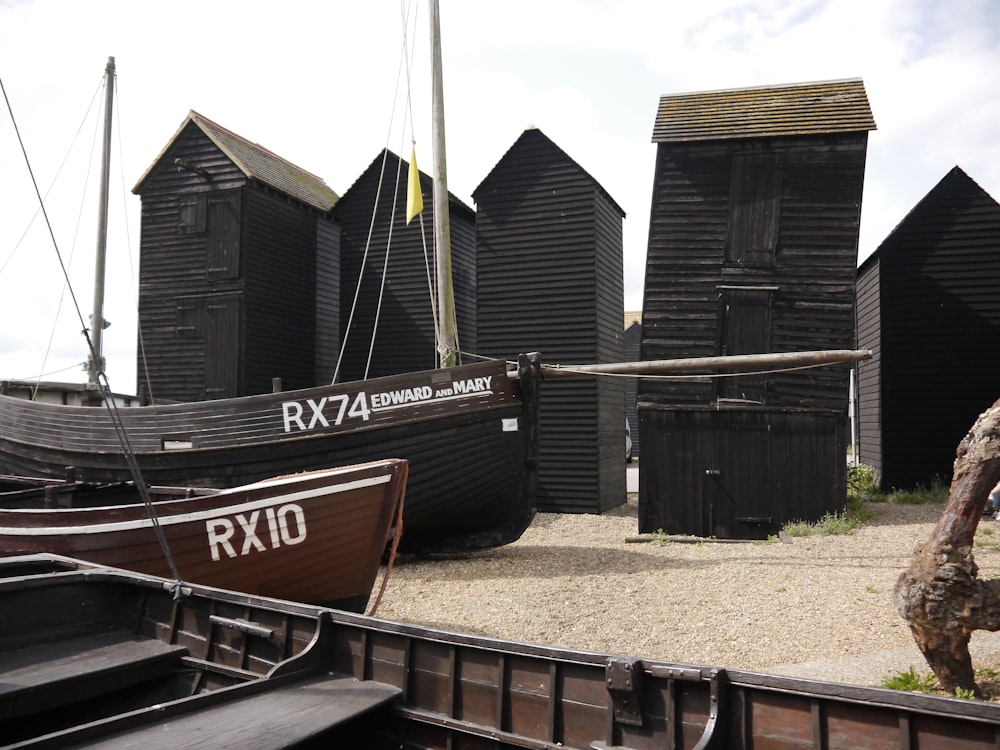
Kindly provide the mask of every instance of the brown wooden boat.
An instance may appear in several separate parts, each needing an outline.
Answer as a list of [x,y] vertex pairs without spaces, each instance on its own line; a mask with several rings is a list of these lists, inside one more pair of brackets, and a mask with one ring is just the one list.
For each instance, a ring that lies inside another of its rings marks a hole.
[[[377,460],[389,456],[404,456],[410,464],[402,551],[448,552],[501,545],[518,539],[534,516],[537,457],[537,409],[539,369],[536,357],[523,357],[518,370],[509,372],[505,362],[495,361],[308,389],[202,402],[122,408],[116,412],[143,479],[148,485],[234,487],[281,474]],[[112,414],[105,408],[44,403],[0,395],[0,474],[61,479],[70,466],[81,481],[101,484],[133,480]]]
[[266,596],[323,604],[362,611],[368,601],[389,537],[403,505],[408,466],[404,459],[387,460],[274,478],[225,490],[166,488],[152,488],[148,508],[133,484],[97,486],[68,482],[10,489],[27,480],[10,478],[0,483],[0,534],[0,556],[50,552],[158,576],[174,576],[150,513],[150,506],[181,580]]
[[52,556],[0,559],[0,745],[19,748],[233,746],[260,748],[303,746],[350,748],[493,748],[622,750],[727,748],[749,750],[809,748],[911,750],[946,748],[995,749],[1000,741],[1000,704],[500,641],[190,585],[175,597],[172,582]]

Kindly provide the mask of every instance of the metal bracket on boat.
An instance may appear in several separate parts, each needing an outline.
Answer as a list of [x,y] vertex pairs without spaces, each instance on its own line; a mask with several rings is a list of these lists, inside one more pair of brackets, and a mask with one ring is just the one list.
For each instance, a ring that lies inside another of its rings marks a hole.
[[643,674],[643,666],[639,659],[612,657],[606,663],[606,683],[612,703],[615,721],[626,725],[642,727],[644,723],[641,704],[641,681]]
[[227,618],[215,615],[211,615],[209,619],[213,625],[230,628],[246,634],[268,639],[274,638],[274,630],[250,621],[238,619]]

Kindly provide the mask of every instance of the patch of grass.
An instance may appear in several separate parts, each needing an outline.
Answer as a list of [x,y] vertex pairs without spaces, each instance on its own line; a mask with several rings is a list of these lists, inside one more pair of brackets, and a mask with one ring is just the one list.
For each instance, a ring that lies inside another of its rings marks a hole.
[[931,693],[939,691],[940,687],[936,677],[933,673],[920,674],[912,664],[908,670],[882,680],[881,686],[889,689],[912,692]]
[[[935,675],[931,672],[919,673],[912,664],[908,670],[889,677],[882,681],[881,687],[897,690],[942,695],[948,695],[952,697],[969,700],[976,700],[975,694],[972,690],[956,689],[954,693],[945,693]],[[975,668],[975,679],[985,699],[991,702],[996,702],[1000,693],[1000,672],[989,666]]]
[[879,487],[878,477],[874,467],[862,464],[848,467],[847,478],[847,490],[849,506],[852,500],[861,502],[870,501],[882,501],[886,497]]
[[912,490],[895,490],[888,494],[887,500],[892,503],[913,505],[928,504],[942,504],[947,501],[949,494],[949,488],[940,478],[936,478],[929,486],[918,486]]
[[867,520],[870,520],[870,515],[863,519],[858,516],[854,516],[846,512],[837,514],[827,513],[818,521],[814,523],[809,523],[797,521],[786,524],[783,530],[791,537],[801,537],[815,535],[841,535],[850,534]]
[[778,593],[784,593],[788,590],[784,587],[780,587],[776,589],[777,594]]
[[658,528],[653,534],[653,543],[660,546],[667,544],[667,536],[662,528]]
[[870,585],[868,585],[865,589],[867,593],[872,594],[876,594],[880,593],[878,589]]

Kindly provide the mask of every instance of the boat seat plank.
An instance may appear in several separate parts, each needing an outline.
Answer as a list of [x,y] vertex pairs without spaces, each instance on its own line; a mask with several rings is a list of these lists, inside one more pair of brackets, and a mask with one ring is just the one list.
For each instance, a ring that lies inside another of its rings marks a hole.
[[0,652],[0,720],[32,714],[65,704],[70,696],[75,700],[84,700],[165,675],[176,669],[188,648],[152,639],[144,639],[123,631],[107,631],[100,633]]
[[[140,747],[146,750],[162,747],[237,747],[241,750],[266,750],[286,747],[302,742],[394,701],[401,692],[396,686],[339,675],[322,674],[289,683],[221,704],[215,703],[171,716],[152,714],[153,721],[85,742],[86,748],[107,750]],[[67,747],[75,747],[72,736],[63,737]]]

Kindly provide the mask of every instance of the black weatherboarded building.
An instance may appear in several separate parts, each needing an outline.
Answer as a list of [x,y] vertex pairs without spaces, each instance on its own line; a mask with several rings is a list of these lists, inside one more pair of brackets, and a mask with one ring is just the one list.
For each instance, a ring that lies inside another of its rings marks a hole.
[[[652,138],[657,147],[644,292],[641,351],[642,360],[849,348],[854,344],[854,281],[868,132],[875,126],[862,81],[847,80],[663,96],[660,101]],[[639,499],[639,530],[735,538],[764,538],[792,519],[811,521],[842,508],[846,500],[846,453],[848,441],[849,367],[845,365],[794,372],[640,381],[637,406],[643,455]]]
[[[341,331],[345,354],[338,377],[341,382],[436,368],[435,314],[430,301],[436,275],[431,176],[419,174],[425,210],[407,225],[406,219],[408,162],[384,149],[339,200],[333,212],[341,229]],[[470,352],[476,351],[476,284],[475,211],[449,193],[449,214],[453,284],[460,349]]]
[[329,213],[338,197],[321,179],[192,111],[134,188],[142,202],[141,258],[139,297],[140,332],[137,383],[144,399],[194,401],[269,392],[276,377],[286,389],[308,387],[329,380],[338,343],[339,233]]
[[859,460],[877,470],[885,488],[911,489],[939,478],[949,481],[958,444],[980,414],[1000,396],[1000,205],[957,165],[917,204],[859,269],[857,284],[858,346],[874,351],[872,360],[858,364],[858,414]]
[[[472,194],[477,206],[478,353],[508,359],[521,352],[540,351],[544,362],[570,364],[623,361],[622,313],[624,305],[622,240],[623,211],[597,182],[539,129],[526,129]],[[582,380],[544,382],[541,389],[538,506],[542,511],[598,513],[626,502],[624,398],[622,379],[590,378]]]

